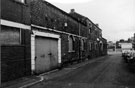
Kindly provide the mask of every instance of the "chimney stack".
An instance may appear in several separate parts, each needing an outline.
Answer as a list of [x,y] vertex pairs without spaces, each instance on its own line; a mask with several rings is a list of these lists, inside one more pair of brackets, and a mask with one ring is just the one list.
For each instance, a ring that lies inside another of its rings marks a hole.
[[99,27],[99,24],[94,24],[98,27]]
[[71,13],[74,13],[75,11],[75,9],[71,9]]

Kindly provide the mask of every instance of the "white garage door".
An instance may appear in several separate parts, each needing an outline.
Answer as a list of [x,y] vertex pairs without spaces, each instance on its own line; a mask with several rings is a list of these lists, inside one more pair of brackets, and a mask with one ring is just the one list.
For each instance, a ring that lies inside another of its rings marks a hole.
[[35,69],[36,73],[41,73],[57,68],[58,64],[58,39],[43,37],[37,37],[36,35],[35,40],[35,59],[36,57],[35,62]]

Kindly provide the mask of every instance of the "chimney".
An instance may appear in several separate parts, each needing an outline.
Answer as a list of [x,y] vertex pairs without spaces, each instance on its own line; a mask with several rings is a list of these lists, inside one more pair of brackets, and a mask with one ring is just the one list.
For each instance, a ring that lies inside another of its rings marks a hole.
[[74,13],[75,11],[75,9],[71,9],[71,13]]
[[94,24],[98,27],[99,27],[99,24]]

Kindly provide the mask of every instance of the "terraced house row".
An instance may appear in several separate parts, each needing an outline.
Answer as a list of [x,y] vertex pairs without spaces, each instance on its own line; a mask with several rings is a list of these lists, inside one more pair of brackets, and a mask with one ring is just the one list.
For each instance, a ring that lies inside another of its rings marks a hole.
[[1,39],[2,39],[1,43],[1,74],[2,82],[4,82],[26,76],[34,74],[39,74],[58,68],[62,67],[66,64],[71,64],[76,61],[76,62],[80,62],[86,59],[89,59],[107,54],[107,41],[106,39],[102,37],[102,31],[98,26],[98,24],[94,24],[90,19],[77,13],[74,9],[71,9],[71,12],[69,13],[64,12],[64,11],[57,7],[44,0],[1,0]]

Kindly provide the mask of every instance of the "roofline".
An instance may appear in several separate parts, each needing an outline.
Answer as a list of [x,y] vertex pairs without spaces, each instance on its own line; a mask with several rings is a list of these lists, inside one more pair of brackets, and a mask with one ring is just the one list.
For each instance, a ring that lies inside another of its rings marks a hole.
[[73,12],[85,18],[86,19],[88,19],[93,25],[94,23],[94,27],[95,26],[102,31],[102,29],[100,28],[87,17],[80,14],[76,12]]
[[44,3],[45,3],[53,7],[54,8],[55,8],[66,15],[70,17],[74,20],[80,23],[85,26],[85,25],[81,23],[81,22],[77,20],[68,13],[62,10],[49,2],[48,2],[45,0],[39,0],[42,1]]
[[87,19],[93,24],[94,24],[94,27],[95,25],[98,29],[103,30],[100,28],[87,17],[85,18]]

